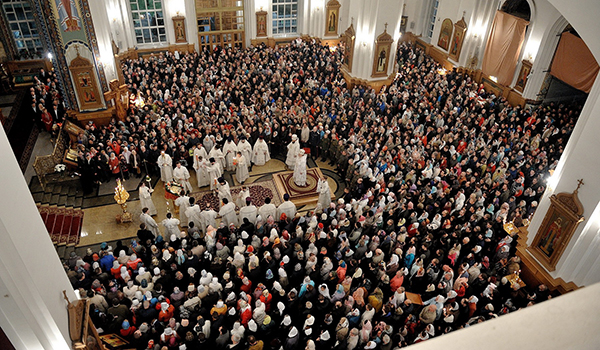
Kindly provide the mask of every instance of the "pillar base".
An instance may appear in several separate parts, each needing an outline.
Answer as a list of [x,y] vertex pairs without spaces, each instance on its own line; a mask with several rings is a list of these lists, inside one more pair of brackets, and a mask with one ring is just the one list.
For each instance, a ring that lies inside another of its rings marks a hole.
[[521,227],[520,230],[517,247],[517,255],[521,260],[521,272],[520,276],[526,283],[529,287],[536,286],[542,283],[546,285],[551,291],[557,291],[562,294],[564,294],[578,289],[581,287],[572,282],[567,282],[560,278],[553,278],[546,270],[531,254],[528,250],[527,241],[528,232],[527,227]]

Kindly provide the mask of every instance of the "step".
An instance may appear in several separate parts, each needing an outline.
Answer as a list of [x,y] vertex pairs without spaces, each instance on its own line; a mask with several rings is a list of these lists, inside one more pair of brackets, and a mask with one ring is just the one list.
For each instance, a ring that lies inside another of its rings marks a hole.
[[37,193],[33,193],[32,196],[34,200],[34,202],[39,203],[41,203],[44,196],[44,193],[42,192],[35,192]]
[[37,179],[38,178],[34,178],[31,182],[30,186],[30,190],[32,193],[39,192],[43,192],[43,189],[40,183]]
[[51,200],[52,196],[52,193],[45,192],[43,195],[42,199],[40,203],[45,204],[49,204]]
[[63,185],[61,188],[60,192],[59,193],[64,196],[67,196],[71,187],[72,186],[67,186]]
[[75,208],[82,208],[83,202],[83,197],[75,197],[75,202],[73,206]]
[[49,204],[52,205],[57,205],[59,200],[60,196],[59,194],[52,194]]
[[45,190],[46,193],[53,193],[54,189],[56,186],[56,184],[52,183],[50,183],[46,185]]
[[76,198],[75,196],[68,196],[66,200],[66,202],[65,206],[68,207],[73,207],[75,206]]
[[77,190],[76,186],[69,186],[68,192],[68,196],[76,196],[78,194],[78,190]]
[[68,197],[67,195],[60,195],[59,198],[57,205],[60,206],[66,206],[67,201]]

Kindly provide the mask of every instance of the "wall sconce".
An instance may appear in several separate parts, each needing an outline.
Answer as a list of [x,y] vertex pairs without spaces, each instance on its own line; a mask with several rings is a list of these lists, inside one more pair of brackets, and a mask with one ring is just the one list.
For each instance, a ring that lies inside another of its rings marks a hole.
[[47,53],[47,58],[50,60],[54,59],[53,58],[53,54],[50,52]]
[[498,78],[495,76],[491,76],[489,77],[490,79],[491,80],[496,83],[498,82]]

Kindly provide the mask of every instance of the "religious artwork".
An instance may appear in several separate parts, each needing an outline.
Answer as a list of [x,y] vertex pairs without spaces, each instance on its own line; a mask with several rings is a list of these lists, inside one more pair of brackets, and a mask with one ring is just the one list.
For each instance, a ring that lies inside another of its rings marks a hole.
[[257,29],[256,27],[257,33],[257,37],[266,37],[267,35],[267,12],[262,10],[262,7],[260,12],[256,12],[256,17]]
[[520,92],[524,92],[523,91],[527,82],[528,77],[531,71],[532,65],[532,63],[526,60],[523,60],[516,84],[515,83],[514,89]]
[[454,25],[454,34],[453,34],[449,52],[449,58],[455,61],[459,60],[461,52],[465,34],[467,27],[464,17]]
[[341,6],[338,0],[330,0],[327,4],[326,28],[325,33],[326,36],[331,35],[338,35],[339,10]]
[[447,51],[449,46],[449,43],[451,39],[453,28],[453,24],[451,19],[447,18],[442,22],[442,24],[438,41],[438,46]]
[[55,0],[56,5],[59,17],[59,22],[61,27],[64,32],[78,31],[81,30],[81,19],[79,15],[78,10],[75,4],[74,0]]
[[408,18],[408,16],[402,16],[401,19],[400,29],[400,33],[406,33]]
[[556,265],[578,225],[584,220],[583,213],[583,207],[578,198],[578,189],[583,185],[583,181],[579,179],[579,183],[574,193],[561,193],[550,196],[551,204],[537,233],[532,244],[528,249],[533,256],[550,272],[555,270]]
[[77,53],[77,57],[71,61],[69,67],[78,99],[79,105],[79,111],[94,110],[104,107],[103,102],[100,96],[94,72],[94,65],[87,59],[80,56],[79,46],[76,46]]
[[344,44],[344,53],[343,64],[349,73],[352,71],[353,54],[355,42],[355,37],[356,33],[352,22],[351,26],[347,29],[343,35],[342,40]]
[[175,36],[175,42],[178,43],[183,43],[187,42],[186,32],[185,27],[185,17],[181,16],[176,16],[172,18],[174,26]]
[[393,38],[387,32],[387,22],[383,33],[377,37],[375,45],[375,52],[373,64],[372,77],[386,77],[387,75],[390,54],[391,50],[391,46],[393,42]]

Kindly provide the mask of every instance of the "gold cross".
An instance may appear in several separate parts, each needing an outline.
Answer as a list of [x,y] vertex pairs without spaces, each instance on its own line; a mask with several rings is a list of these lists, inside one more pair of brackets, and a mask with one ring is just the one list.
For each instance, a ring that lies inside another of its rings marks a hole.
[[385,31],[387,31],[387,28],[388,24],[386,21],[385,26]]
[[578,185],[575,191],[577,192],[582,185],[584,185],[583,179],[579,179],[578,181]]

